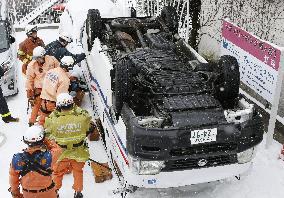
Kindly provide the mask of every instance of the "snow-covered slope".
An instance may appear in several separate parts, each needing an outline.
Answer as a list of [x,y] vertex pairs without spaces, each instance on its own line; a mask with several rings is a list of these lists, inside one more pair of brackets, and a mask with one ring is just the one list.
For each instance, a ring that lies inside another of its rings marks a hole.
[[[275,142],[269,150],[265,150],[263,142],[259,147],[257,154],[254,160],[254,167],[249,175],[238,180],[234,178],[231,178],[221,181],[190,186],[177,188],[163,189],[143,189],[139,190],[133,194],[129,194],[128,197],[139,198],[173,198],[226,198],[279,198],[284,197],[284,162],[276,159],[280,150],[281,145]],[[9,187],[9,177],[8,172],[11,159],[14,153],[21,151],[26,146],[21,141],[23,133],[28,127],[27,123],[28,119],[26,112],[27,102],[24,85],[24,77],[19,73],[19,95],[8,99],[8,104],[13,115],[21,117],[20,123],[5,124],[0,120],[0,132],[5,134],[7,138],[6,143],[0,147],[0,198],[6,198],[11,197],[7,190]],[[87,164],[84,169],[84,189],[83,193],[85,198],[91,198],[95,197],[104,198],[113,198],[120,197],[120,195],[113,195],[112,191],[119,187],[118,182],[116,178],[101,184],[95,184],[93,176],[90,168]],[[60,198],[66,198],[73,197],[73,188],[72,190],[73,178],[71,174],[64,177],[63,186],[60,192]],[[107,160],[106,155],[100,142],[90,143],[92,158],[104,162]],[[39,36],[43,38],[46,44],[57,38],[58,34],[57,30],[39,30]],[[24,33],[16,33],[18,43],[24,39]],[[90,110],[88,98],[86,95],[84,103],[84,107]]]

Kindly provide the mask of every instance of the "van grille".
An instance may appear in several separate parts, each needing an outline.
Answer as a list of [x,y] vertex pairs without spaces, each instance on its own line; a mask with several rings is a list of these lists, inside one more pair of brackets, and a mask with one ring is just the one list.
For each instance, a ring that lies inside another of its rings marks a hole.
[[233,143],[227,143],[223,144],[214,144],[198,146],[194,146],[181,148],[173,149],[170,151],[170,155],[173,156],[181,156],[199,154],[205,154],[222,152],[223,153],[228,153],[234,151],[236,151],[237,147],[237,144]]
[[[204,158],[197,158],[191,159],[191,158],[176,160],[170,160],[165,163],[165,166],[162,171],[171,171],[180,170],[193,169],[211,167],[220,166],[232,164],[237,163],[237,155],[235,154],[231,155],[228,155],[212,156]],[[201,166],[198,163],[202,161],[206,161],[207,162],[205,165]]]

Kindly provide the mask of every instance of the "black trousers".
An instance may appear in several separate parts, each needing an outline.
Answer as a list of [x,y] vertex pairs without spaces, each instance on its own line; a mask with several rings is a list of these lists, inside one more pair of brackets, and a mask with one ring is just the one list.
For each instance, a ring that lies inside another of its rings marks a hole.
[[0,113],[1,115],[5,115],[5,114],[9,113],[9,111],[7,103],[3,95],[2,89],[0,85]]

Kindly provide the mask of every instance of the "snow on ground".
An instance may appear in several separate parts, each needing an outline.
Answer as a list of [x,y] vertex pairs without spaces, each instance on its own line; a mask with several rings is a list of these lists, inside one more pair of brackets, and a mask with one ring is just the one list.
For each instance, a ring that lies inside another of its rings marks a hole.
[[[284,162],[277,159],[281,145],[275,141],[269,150],[265,150],[264,143],[258,146],[258,151],[254,161],[254,167],[248,176],[242,177],[240,181],[234,178],[230,178],[220,181],[189,186],[177,188],[161,189],[141,189],[132,194],[130,194],[126,197],[139,198],[161,198],[159,197],[170,198],[174,197],[177,198],[240,198],[279,198],[284,197]],[[8,172],[11,159],[14,153],[20,152],[26,146],[21,140],[24,132],[28,127],[27,123],[28,119],[26,112],[27,102],[24,85],[24,79],[20,72],[20,63],[19,66],[19,94],[8,99],[8,104],[13,115],[20,117],[20,123],[5,124],[0,120],[0,165],[1,169],[0,174],[0,198],[6,198],[11,197],[7,190],[9,187],[9,176]],[[83,193],[85,198],[100,197],[98,198],[121,197],[118,195],[113,195],[112,191],[119,187],[117,178],[114,178],[110,181],[105,182],[101,184],[95,184],[93,176],[90,168],[87,164],[84,169],[84,189]],[[105,162],[107,158],[102,145],[100,142],[92,142],[90,145],[91,154],[93,159]],[[63,186],[60,192],[60,198],[69,198],[73,196],[73,188],[72,190],[73,178],[71,174],[64,177]],[[58,34],[58,30],[39,30],[39,36],[43,38],[46,44],[56,39]],[[18,43],[24,39],[24,33],[17,33],[16,37]],[[85,97],[84,106],[90,111],[88,96]],[[7,139],[1,147],[2,138],[1,133],[5,134]]]

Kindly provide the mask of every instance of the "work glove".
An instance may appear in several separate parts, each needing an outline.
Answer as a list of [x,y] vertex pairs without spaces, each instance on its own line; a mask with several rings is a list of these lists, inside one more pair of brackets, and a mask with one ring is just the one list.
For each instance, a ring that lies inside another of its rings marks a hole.
[[35,97],[34,98],[35,94],[34,96],[34,90],[27,90],[27,97],[29,101],[29,103],[33,106],[34,105],[34,101]]
[[26,74],[28,64],[26,63],[25,62],[22,66],[22,72],[25,76]]
[[12,191],[11,186],[8,190],[11,194],[13,198],[24,198],[22,193],[20,193],[20,188],[19,188],[16,190]]
[[34,99],[34,90],[29,89],[28,91],[27,89],[27,98],[30,99]]
[[87,136],[92,133],[93,133],[93,132],[96,127],[95,123],[92,121],[90,123],[89,129],[86,133],[86,137]]
[[86,54],[84,53],[80,53],[82,54],[76,54],[75,57],[75,63],[79,63],[80,62],[86,58]]

